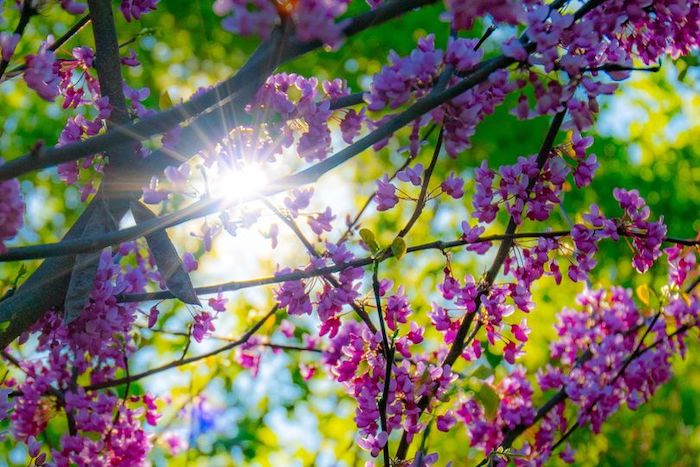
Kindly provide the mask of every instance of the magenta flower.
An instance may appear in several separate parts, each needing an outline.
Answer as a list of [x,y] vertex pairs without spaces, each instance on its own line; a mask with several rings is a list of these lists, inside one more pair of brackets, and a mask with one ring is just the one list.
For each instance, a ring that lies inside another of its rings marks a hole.
[[457,177],[452,171],[448,178],[441,183],[441,187],[442,191],[455,199],[461,199],[464,195],[464,181],[461,177]]
[[377,204],[377,211],[385,211],[394,207],[398,202],[398,198],[396,195],[396,189],[394,185],[390,183],[387,175],[384,175],[384,177],[376,182],[378,188],[377,189],[375,200]]

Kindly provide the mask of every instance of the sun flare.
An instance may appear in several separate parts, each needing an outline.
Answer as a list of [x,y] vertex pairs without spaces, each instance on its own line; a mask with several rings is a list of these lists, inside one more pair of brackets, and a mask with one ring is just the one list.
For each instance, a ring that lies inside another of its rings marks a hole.
[[235,201],[247,196],[253,195],[258,192],[268,183],[269,179],[267,172],[263,167],[257,164],[250,164],[229,169],[222,172],[212,183],[212,191],[215,196],[225,198],[231,201]]

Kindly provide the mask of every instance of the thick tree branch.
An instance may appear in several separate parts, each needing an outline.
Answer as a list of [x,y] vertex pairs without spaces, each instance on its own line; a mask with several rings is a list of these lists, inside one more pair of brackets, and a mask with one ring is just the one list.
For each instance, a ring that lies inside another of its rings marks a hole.
[[[299,42],[292,39],[283,49],[280,43],[283,38],[277,33],[276,41],[265,42],[238,73],[209,91],[198,96],[186,103],[154,116],[72,145],[43,151],[38,158],[36,154],[30,154],[0,166],[0,180],[8,179],[31,170],[48,167],[106,150],[127,140],[141,140],[165,131],[193,115],[223,102],[222,113],[218,115],[213,111],[202,116],[220,123],[209,128],[195,127],[184,141],[185,148],[178,148],[178,152],[191,155],[207,144],[209,140],[201,137],[203,128],[211,132],[218,128],[227,128],[224,124],[236,121],[227,115],[235,115],[251,100],[259,85],[269,73],[282,63],[321,46],[320,41]],[[0,348],[3,348],[39,319],[46,311],[61,303],[65,294],[72,265],[69,257],[44,262],[13,296],[0,303],[0,317],[15,316],[9,328],[0,334]],[[358,16],[351,20],[345,31],[347,35],[352,35],[419,7],[432,3],[437,0],[398,0],[384,4],[372,11]],[[124,198],[138,198],[140,188],[151,174],[160,173],[172,160],[172,153],[163,150],[153,154],[141,165],[135,164],[124,178],[130,182],[124,188]],[[80,236],[93,211],[100,208],[93,201],[65,237],[72,240]],[[123,216],[128,206],[128,199],[126,205],[110,206],[112,215],[116,220]],[[200,141],[196,146],[191,143],[195,140]]]
[[[256,61],[249,62],[241,71],[209,90],[194,97],[187,102],[145,118],[135,123],[119,126],[108,132],[70,145],[44,149],[37,154],[29,153],[19,158],[7,162],[0,167],[0,181],[10,179],[31,171],[42,169],[103,152],[128,140],[138,142],[166,132],[175,126],[214,106],[220,105],[233,96],[241,88],[266,76],[261,70],[267,68],[263,65],[269,58],[269,52],[265,54],[259,54]],[[343,31],[347,36],[351,36],[403,14],[413,9],[434,3],[437,0],[396,0],[384,4],[373,10],[353,18]],[[289,37],[280,56],[280,61],[272,69],[294,58],[321,47],[322,43],[318,41],[301,42]],[[208,141],[200,141],[204,146]]]

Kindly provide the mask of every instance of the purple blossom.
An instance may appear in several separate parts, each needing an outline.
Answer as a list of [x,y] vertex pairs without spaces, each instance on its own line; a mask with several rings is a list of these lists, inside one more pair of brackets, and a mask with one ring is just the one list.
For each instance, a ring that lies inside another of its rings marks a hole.
[[445,63],[453,65],[456,71],[461,72],[466,72],[478,65],[483,57],[483,50],[474,50],[479,40],[459,38],[455,39],[450,38],[448,43],[447,52],[445,58]]
[[385,174],[383,178],[376,181],[377,189],[375,200],[377,204],[377,211],[385,211],[391,209],[398,203],[398,199],[395,186],[390,182],[388,176]]
[[[283,283],[276,292],[276,296],[280,307],[287,309],[288,314],[293,315],[311,315],[312,307],[308,294],[305,290],[306,287],[304,281],[289,281]],[[278,273],[283,273],[288,272],[287,270],[282,270]]]
[[36,55],[27,55],[25,61],[26,65],[26,69],[24,73],[24,79],[28,86],[37,92],[39,96],[48,101],[53,101],[59,93],[59,89],[60,77],[58,73],[59,64],[56,60],[54,53],[48,49],[49,44],[43,43]]
[[325,211],[314,216],[308,218],[308,223],[312,230],[315,234],[320,236],[324,231],[329,233],[332,229],[331,223],[336,217],[333,215],[330,207],[327,207]]
[[515,37],[511,37],[502,43],[501,48],[502,53],[506,56],[514,59],[520,62],[526,62],[528,58],[528,54],[521,42]]
[[122,0],[121,3],[120,8],[127,22],[134,20],[139,20],[143,15],[155,10],[158,0]]
[[398,172],[396,176],[399,180],[405,182],[409,182],[415,186],[420,186],[422,181],[421,178],[424,172],[424,168],[422,164],[418,163],[413,167],[408,167],[405,169]]
[[148,186],[142,188],[143,195],[143,199],[144,203],[149,204],[158,204],[165,200],[169,197],[170,191],[164,190],[159,189],[159,183],[157,177],[153,176],[151,179]]
[[464,195],[464,181],[461,177],[457,177],[452,171],[447,179],[442,182],[440,186],[443,192],[455,199],[461,199]]
[[411,312],[410,306],[401,286],[397,292],[397,294],[389,296],[386,302],[386,306],[385,313],[387,326],[392,330],[397,330],[397,323],[406,323],[408,317]]
[[25,207],[22,198],[20,188],[20,183],[16,178],[0,182],[0,252],[5,251],[4,242],[14,237],[22,226]]
[[435,49],[434,36],[429,35],[419,39],[417,48],[413,50],[409,56],[401,58],[393,50],[389,55],[390,65],[383,68],[379,73],[374,76],[369,92],[365,94],[365,100],[368,104],[368,109],[372,111],[383,110],[388,104],[393,110],[409,100],[413,92],[428,84],[432,83],[438,74],[438,70],[443,58],[443,52]]
[[198,269],[198,262],[195,258],[193,254],[187,251],[182,258],[183,264],[185,271],[189,273],[194,271]]
[[278,20],[277,12],[273,4],[265,0],[215,0],[213,8],[215,13],[220,16],[225,16],[222,22],[223,28],[229,31],[243,36],[256,35],[265,38],[269,35]]
[[340,127],[343,140],[348,144],[352,144],[356,136],[360,133],[365,117],[365,107],[358,112],[353,109],[348,110],[340,123]]
[[595,172],[599,166],[595,155],[591,155],[586,159],[579,162],[575,169],[573,174],[575,183],[579,188],[587,186],[591,183],[593,176]]
[[191,333],[196,342],[201,343],[204,339],[210,335],[210,333],[215,331],[215,327],[213,324],[213,322],[217,317],[207,312],[203,311],[195,315]]
[[0,48],[2,60],[6,62],[9,62],[13,55],[21,36],[18,34],[14,34],[6,32],[2,32],[0,35]]
[[289,196],[285,197],[283,203],[289,210],[293,217],[297,217],[300,211],[307,208],[309,206],[313,193],[313,189],[301,189],[295,188],[289,192]]

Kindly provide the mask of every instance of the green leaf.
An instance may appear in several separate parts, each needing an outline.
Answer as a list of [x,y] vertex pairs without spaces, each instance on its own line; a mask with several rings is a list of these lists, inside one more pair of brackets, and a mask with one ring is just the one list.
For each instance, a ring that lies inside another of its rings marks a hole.
[[167,90],[166,90],[162,92],[159,98],[159,106],[161,110],[164,110],[169,108],[173,106],[173,102]]
[[372,253],[376,253],[380,248],[375,235],[372,231],[366,228],[362,228],[359,232],[360,236],[365,244],[366,244]]
[[677,78],[679,82],[683,82],[688,72],[690,67],[688,61],[685,60],[685,57],[681,57],[680,59],[675,62],[675,64],[677,71]]
[[[154,258],[159,271],[164,280],[169,291],[178,299],[188,304],[201,305],[188,274],[185,270],[177,251],[164,229],[162,229],[145,236],[150,251]],[[141,203],[136,202],[131,204],[131,211],[137,223],[141,223],[156,217],[150,210]]]
[[495,416],[497,410],[500,403],[500,399],[498,395],[492,386],[488,384],[482,384],[476,393],[476,397],[480,403],[481,403],[485,410],[486,415],[491,418]]
[[493,375],[493,368],[488,367],[485,365],[479,365],[471,374],[471,376],[476,378],[480,380],[483,380]]
[[405,240],[401,237],[396,237],[393,241],[391,245],[391,250],[396,259],[401,259],[405,254],[407,250],[407,246]]
[[486,359],[491,366],[494,370],[500,363],[503,359],[503,356],[495,354],[490,350],[488,343],[482,343],[482,345]]
[[642,303],[648,306],[649,306],[650,302],[650,292],[649,288],[647,284],[643,284],[636,288],[636,294]]

